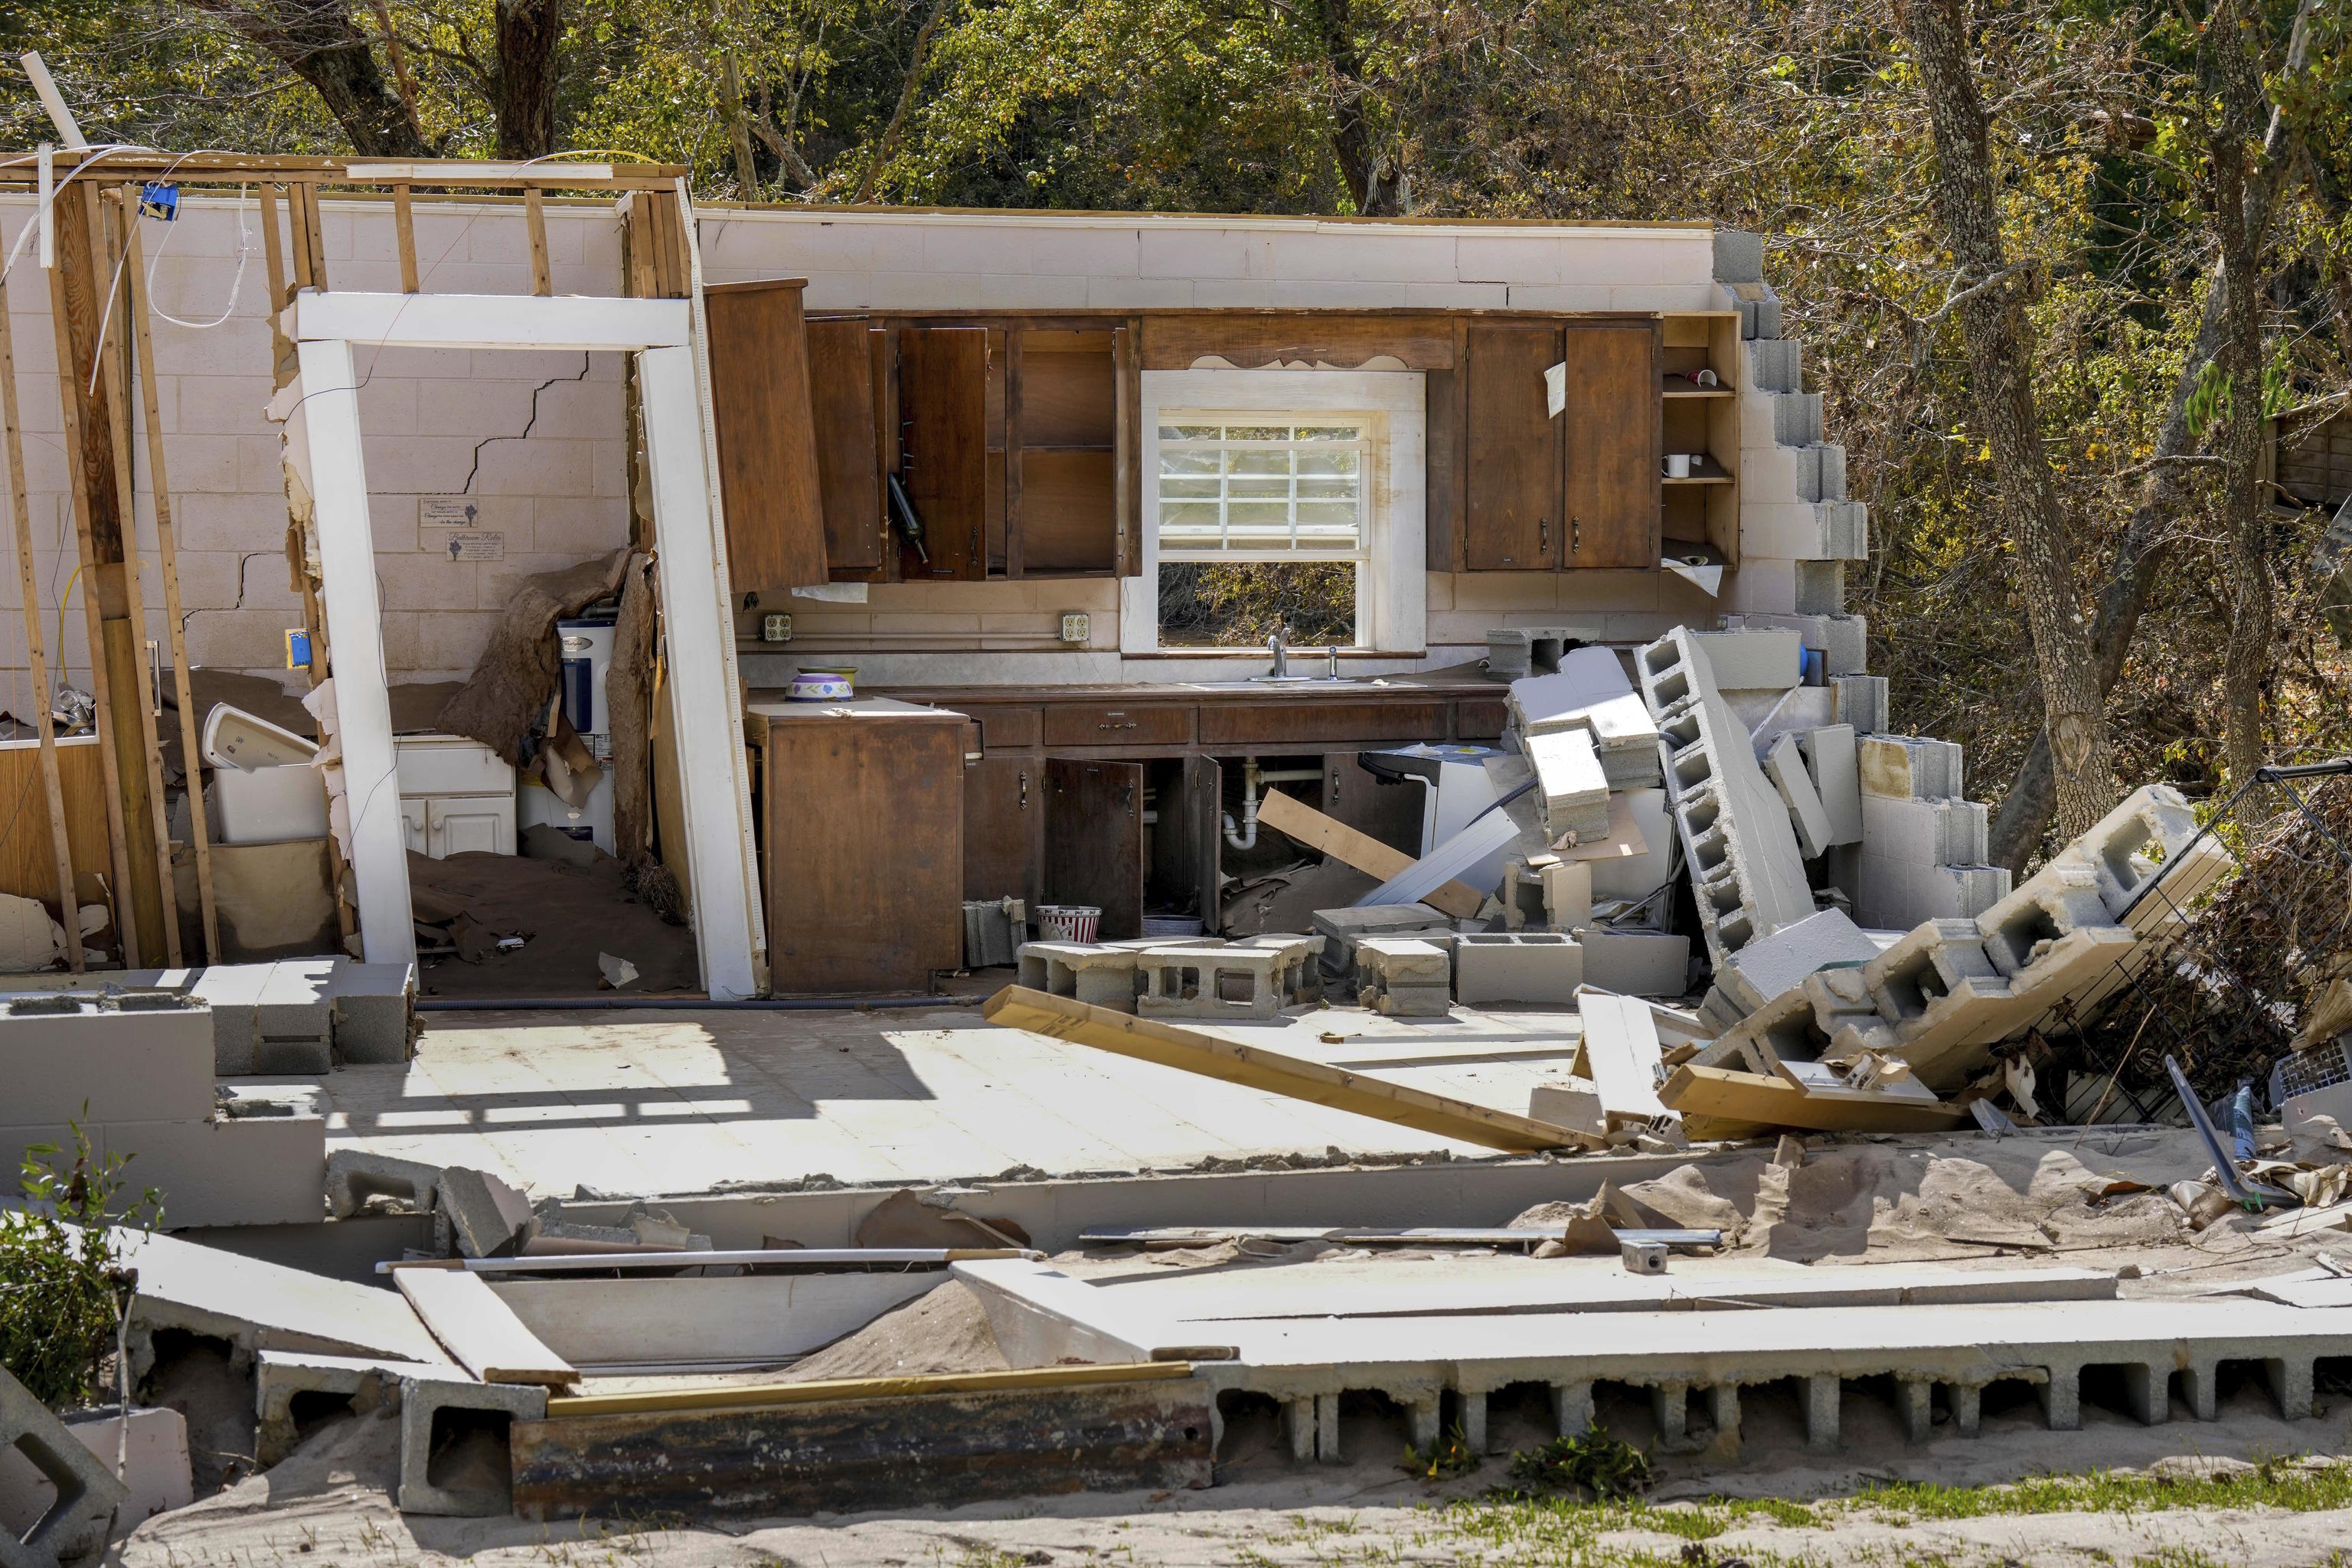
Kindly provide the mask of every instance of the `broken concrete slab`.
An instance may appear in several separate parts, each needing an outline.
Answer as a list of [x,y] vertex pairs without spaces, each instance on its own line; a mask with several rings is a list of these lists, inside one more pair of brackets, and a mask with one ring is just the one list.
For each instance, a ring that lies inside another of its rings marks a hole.
[[435,1205],[447,1221],[460,1256],[476,1258],[512,1255],[534,1216],[528,1198],[492,1173],[454,1165],[441,1171]]
[[1314,930],[1326,940],[1319,962],[1328,975],[1350,976],[1356,968],[1356,945],[1370,937],[1423,937],[1454,933],[1454,921],[1427,904],[1409,903],[1394,905],[1365,905],[1314,911]]
[[1765,759],[1766,771],[1788,809],[1801,853],[1808,859],[1819,858],[1834,842],[1828,815],[1805,763],[1796,735],[1784,733],[1773,743]]
[[1598,1086],[1589,1078],[1572,1078],[1538,1085],[1530,1092],[1528,1114],[1531,1119],[1578,1130],[1597,1138],[1605,1137],[1609,1130],[1607,1114]]
[[1828,844],[1835,846],[1861,843],[1864,833],[1860,795],[1856,730],[1852,725],[1840,723],[1794,732],[1829,826]]
[[1501,1006],[1570,1007],[1582,981],[1582,949],[1570,934],[1555,931],[1523,931],[1496,933],[1463,933],[1453,944],[1455,997],[1465,1006]]
[[327,1204],[332,1218],[348,1218],[378,1198],[391,1199],[408,1213],[427,1214],[435,1208],[441,1167],[425,1163],[406,1160],[358,1148],[341,1148],[330,1152],[325,1163],[324,1184]]
[[5,1367],[0,1367],[0,1447],[23,1455],[47,1479],[53,1490],[49,1505],[24,1533],[0,1532],[0,1551],[14,1563],[49,1564],[97,1552],[105,1546],[108,1524],[130,1498],[130,1490],[80,1438],[26,1390]]

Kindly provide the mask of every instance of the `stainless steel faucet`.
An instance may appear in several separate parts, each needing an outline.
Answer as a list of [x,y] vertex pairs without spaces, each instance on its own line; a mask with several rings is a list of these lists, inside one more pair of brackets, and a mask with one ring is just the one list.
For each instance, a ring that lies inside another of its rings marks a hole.
[[1283,629],[1279,626],[1268,637],[1267,643],[1272,658],[1271,678],[1277,679],[1286,679],[1286,644]]
[[1329,679],[1336,682],[1340,679],[1339,668],[1339,651],[1335,642],[1328,650],[1329,664]]

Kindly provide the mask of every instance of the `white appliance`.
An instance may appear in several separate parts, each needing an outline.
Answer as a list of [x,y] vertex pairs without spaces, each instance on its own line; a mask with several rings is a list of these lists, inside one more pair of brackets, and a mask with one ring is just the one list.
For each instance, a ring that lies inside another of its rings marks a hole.
[[226,845],[254,845],[323,838],[329,832],[328,804],[321,773],[309,762],[319,751],[316,743],[226,704],[215,704],[206,719],[200,749],[214,771],[207,821],[214,840]]
[[536,825],[551,826],[574,838],[589,841],[608,854],[614,853],[614,773],[608,764],[583,805],[574,808],[537,780],[523,780],[517,792],[517,824],[519,831]]
[[466,851],[514,855],[516,834],[516,781],[513,768],[487,745],[457,735],[424,734],[395,737],[396,766],[406,847],[434,859]]
[[609,758],[611,728],[606,696],[607,680],[616,626],[611,618],[582,618],[557,621],[556,629],[559,646],[560,682],[565,713],[573,727],[599,759]]

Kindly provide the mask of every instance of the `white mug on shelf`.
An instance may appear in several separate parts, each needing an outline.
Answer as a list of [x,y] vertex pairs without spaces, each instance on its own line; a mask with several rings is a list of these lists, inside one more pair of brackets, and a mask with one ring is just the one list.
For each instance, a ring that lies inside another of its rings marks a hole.
[[1690,455],[1683,453],[1671,453],[1664,456],[1665,476],[1672,479],[1687,479],[1691,475],[1692,460]]

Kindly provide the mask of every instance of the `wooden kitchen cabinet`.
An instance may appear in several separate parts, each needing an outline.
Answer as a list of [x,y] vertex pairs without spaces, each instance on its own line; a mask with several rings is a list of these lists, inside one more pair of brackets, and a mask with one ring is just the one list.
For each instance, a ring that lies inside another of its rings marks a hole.
[[901,574],[904,580],[980,580],[986,575],[988,331],[980,326],[899,329],[897,374],[901,478],[922,529],[925,558],[909,546],[902,549]]
[[813,409],[802,279],[712,286],[705,291],[709,327],[711,394],[730,584],[737,592],[814,584],[828,581],[826,524]]
[[1567,396],[1562,426],[1567,542],[1563,564],[1572,568],[1656,568],[1660,557],[1661,422],[1659,331],[1654,321],[1570,324],[1562,337]]
[[881,568],[887,525],[883,510],[877,432],[873,416],[873,365],[866,318],[838,318],[808,322],[806,329],[812,406],[826,563],[834,576],[853,579],[870,577]]
[[1043,757],[1017,752],[988,756],[969,763],[964,773],[963,811],[964,817],[963,897],[974,900],[996,900],[1009,896],[1033,901],[1038,898],[1043,868],[1045,790]]
[[1480,321],[1470,324],[1465,336],[1465,372],[1464,565],[1469,571],[1524,571],[1553,568],[1560,560],[1561,480],[1559,424],[1548,413],[1543,374],[1559,359],[1560,327],[1551,322]]
[[775,994],[920,994],[929,991],[932,973],[961,967],[965,758],[971,722],[961,713],[866,697],[844,704],[753,704],[746,707],[746,742],[761,752],[761,881],[766,910],[772,990]]
[[1099,935],[1102,940],[1130,940],[1141,935],[1144,875],[1143,811],[1144,765],[1140,763],[1052,757],[1045,760],[1046,810],[1042,902],[1093,905],[1102,909]]

